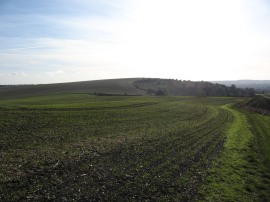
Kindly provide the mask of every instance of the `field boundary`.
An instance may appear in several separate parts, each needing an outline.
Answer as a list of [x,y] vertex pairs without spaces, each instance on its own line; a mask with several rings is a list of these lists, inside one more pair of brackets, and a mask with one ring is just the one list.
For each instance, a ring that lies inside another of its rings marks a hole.
[[234,120],[227,132],[227,139],[224,145],[223,151],[213,164],[213,167],[209,170],[209,174],[204,185],[202,187],[201,192],[203,196],[201,201],[259,201],[263,200],[263,196],[260,195],[260,191],[258,185],[261,181],[262,165],[259,154],[257,153],[256,136],[251,129],[246,112],[235,109],[232,105],[228,104],[221,107],[227,110],[233,114]]

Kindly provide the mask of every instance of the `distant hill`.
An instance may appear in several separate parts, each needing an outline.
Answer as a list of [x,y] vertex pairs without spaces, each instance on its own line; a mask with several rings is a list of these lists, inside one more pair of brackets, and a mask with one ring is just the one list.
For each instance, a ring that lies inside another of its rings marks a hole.
[[167,95],[176,96],[180,95],[187,96],[254,96],[254,89],[240,89],[233,86],[227,87],[221,84],[215,84],[208,82],[197,82],[181,80],[150,78],[125,78],[123,79],[115,79],[103,80],[87,81],[52,84],[30,85],[14,85],[0,86],[0,99],[20,98],[25,97],[69,93],[86,93],[98,96],[125,95],[135,96],[142,95],[149,95],[162,96]]
[[129,95],[141,95],[145,93],[144,91],[135,88],[133,82],[141,78],[129,78],[127,79],[117,79],[101,80],[87,81],[64,83],[49,84],[31,85],[9,85],[0,87],[0,99],[13,98],[17,98],[33,96],[38,96],[55,94],[72,93],[84,93],[95,94],[97,95],[102,94]]
[[257,91],[261,92],[263,91],[267,93],[270,93],[270,80],[231,80],[227,81],[212,81],[212,83],[217,83],[222,84],[227,86],[236,85],[236,87],[241,88],[253,88]]

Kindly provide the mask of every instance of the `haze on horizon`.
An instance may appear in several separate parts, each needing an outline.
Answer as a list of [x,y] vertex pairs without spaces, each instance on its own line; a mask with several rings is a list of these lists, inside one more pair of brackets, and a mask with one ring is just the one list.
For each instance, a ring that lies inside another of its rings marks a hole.
[[270,78],[270,2],[266,0],[172,0],[53,0],[46,1],[34,0],[0,0],[0,84],[52,83],[115,78],[142,77],[148,77],[169,78],[191,80],[225,80],[248,79],[266,80]]

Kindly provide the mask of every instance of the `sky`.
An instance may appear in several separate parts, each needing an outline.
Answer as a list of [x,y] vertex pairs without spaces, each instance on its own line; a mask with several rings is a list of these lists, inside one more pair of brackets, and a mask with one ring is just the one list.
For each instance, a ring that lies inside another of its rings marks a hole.
[[142,77],[165,78],[200,81],[253,79],[262,80],[270,79],[270,0],[145,0],[5,0],[0,0],[0,84],[33,84],[66,82],[118,78]]

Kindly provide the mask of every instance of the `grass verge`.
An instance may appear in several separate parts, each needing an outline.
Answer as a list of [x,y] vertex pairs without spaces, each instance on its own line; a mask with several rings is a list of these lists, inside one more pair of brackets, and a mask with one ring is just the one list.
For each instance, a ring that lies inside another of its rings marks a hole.
[[261,152],[261,147],[264,141],[260,137],[264,139],[270,138],[262,135],[266,131],[258,131],[266,128],[265,122],[258,120],[262,127],[255,127],[256,123],[251,121],[251,117],[257,119],[257,115],[248,114],[245,112],[234,109],[229,105],[224,105],[223,108],[231,112],[234,117],[234,121],[227,133],[227,140],[224,146],[224,150],[216,160],[213,165],[213,167],[209,170],[209,174],[204,185],[202,186],[201,191],[202,197],[201,201],[269,201],[269,196],[268,192],[270,183],[265,178],[267,175],[265,168],[264,156],[266,156],[265,151],[268,149],[265,144],[265,150]]

